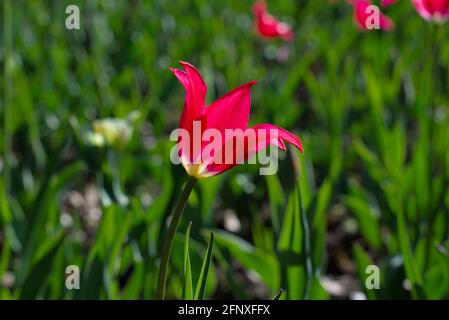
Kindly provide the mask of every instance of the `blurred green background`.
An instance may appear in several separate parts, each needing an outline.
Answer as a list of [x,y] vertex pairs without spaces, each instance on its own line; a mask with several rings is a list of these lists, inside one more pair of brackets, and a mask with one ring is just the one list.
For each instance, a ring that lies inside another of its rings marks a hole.
[[[0,299],[150,299],[154,298],[158,264],[165,228],[186,177],[183,168],[170,163],[170,132],[177,127],[184,100],[184,90],[167,68],[184,59],[198,67],[208,84],[208,103],[236,86],[254,79],[260,80],[252,90],[251,123],[274,123],[299,135],[304,143],[305,155],[292,150],[282,153],[277,176],[259,176],[257,165],[242,166],[199,183],[190,199],[174,245],[168,278],[167,297],[180,299],[182,288],[184,232],[192,220],[190,246],[193,280],[197,282],[211,229],[215,234],[214,257],[207,284],[206,298],[271,298],[280,287],[287,290],[282,299],[414,298],[437,299],[449,298],[449,155],[448,105],[449,25],[436,26],[423,21],[409,1],[401,1],[383,11],[396,22],[396,30],[389,32],[359,32],[352,20],[352,8],[344,1],[268,1],[269,11],[292,26],[296,34],[293,43],[261,40],[253,30],[252,1],[160,0],[94,0],[84,1],[2,0],[0,55],[2,65],[0,115]],[[65,7],[76,3],[81,10],[81,30],[65,29]],[[81,276],[79,291],[65,289],[66,266],[78,265]],[[366,290],[367,266],[373,264],[380,266],[380,290]],[[111,144],[102,134],[118,128],[119,135]]]

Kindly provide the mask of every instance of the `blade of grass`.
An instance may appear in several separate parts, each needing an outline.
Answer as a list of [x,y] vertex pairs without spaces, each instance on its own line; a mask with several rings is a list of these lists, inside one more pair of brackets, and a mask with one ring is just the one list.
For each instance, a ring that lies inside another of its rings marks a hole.
[[299,159],[298,154],[294,149],[290,149],[291,153],[290,153],[295,175],[295,194],[296,198],[294,202],[295,206],[294,207],[295,216],[294,218],[298,224],[299,229],[294,227],[293,230],[292,240],[299,243],[298,239],[302,239],[302,246],[297,253],[302,264],[304,264],[304,273],[305,281],[303,298],[305,299],[309,298],[311,282],[313,275],[313,268],[311,248],[310,228],[307,214],[305,209],[304,200],[301,191],[301,187],[306,183],[301,178],[299,167]]
[[417,298],[420,299],[424,298],[424,292],[422,286],[422,278],[419,272],[413,256],[412,250],[410,246],[409,237],[406,224],[403,210],[399,208],[398,215],[398,233],[400,249],[403,256],[405,269],[407,276],[411,283],[412,287],[412,294],[415,299]]
[[272,299],[273,300],[280,300],[281,297],[285,290],[281,288],[275,295]]
[[368,254],[364,251],[360,245],[355,244],[352,249],[356,264],[357,268],[357,272],[360,282],[360,286],[364,291],[366,295],[369,300],[376,300],[376,291],[368,289],[365,284],[366,279],[367,275],[366,273],[366,268],[370,265],[374,265],[374,263]]
[[246,268],[255,271],[269,288],[276,289],[280,287],[280,264],[277,258],[273,255],[267,252],[261,250],[253,246],[253,245],[231,233],[218,229],[213,229],[215,241],[217,245],[220,248],[226,249],[232,257],[241,263]]
[[273,226],[274,232],[278,233],[280,229],[280,222],[279,222],[281,218],[280,213],[282,207],[285,201],[283,192],[281,184],[277,175],[267,175],[266,180],[268,192],[270,208],[271,215]]
[[36,256],[30,269],[30,271],[24,282],[20,296],[21,299],[34,299],[41,293],[40,291],[46,283],[46,279],[52,275],[52,269],[55,257],[59,249],[63,244],[65,232],[61,229],[54,237],[47,240],[36,250]]
[[185,234],[184,253],[184,267],[183,282],[184,280],[183,286],[182,299],[187,300],[192,300],[193,298],[193,289],[191,269],[191,265],[189,251],[189,241],[192,222],[190,222],[187,228],[186,235]]
[[303,232],[301,226],[299,205],[296,187],[295,189],[290,195],[283,225],[281,230],[278,244],[278,248],[281,264],[282,285],[287,287],[287,299],[304,299],[306,287],[306,273],[305,269],[303,245],[304,245]]
[[208,246],[206,254],[204,259],[203,264],[198,282],[195,293],[195,300],[203,300],[204,298],[204,294],[206,286],[207,276],[209,269],[209,268],[211,261],[213,247],[214,239],[214,234],[211,232]]

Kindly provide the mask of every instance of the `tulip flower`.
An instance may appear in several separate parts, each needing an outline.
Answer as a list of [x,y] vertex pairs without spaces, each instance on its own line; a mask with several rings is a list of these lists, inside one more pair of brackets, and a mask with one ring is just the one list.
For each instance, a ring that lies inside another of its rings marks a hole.
[[127,118],[124,119],[120,118],[109,118],[99,119],[92,122],[92,131],[86,132],[86,139],[89,144],[100,148],[105,147],[111,147],[112,149],[121,150],[128,144],[132,136],[134,123],[140,118],[140,112],[134,111],[129,114]]
[[105,118],[107,119],[95,120],[92,124],[93,131],[88,133],[87,138],[90,143],[98,147],[110,146],[117,149],[122,149],[126,144],[129,140],[132,132],[132,128],[130,126],[125,120],[119,119]]
[[[289,142],[303,153],[301,139],[286,130],[271,124],[261,124],[248,128],[248,124],[250,112],[250,89],[257,81],[251,81],[232,90],[208,106],[205,101],[207,90],[207,86],[198,70],[190,64],[185,62],[179,62],[185,70],[170,68],[186,91],[184,107],[179,124],[178,150],[177,155],[190,177],[181,195],[170,222],[163,246],[157,284],[157,295],[158,299],[164,299],[167,268],[174,237],[185,206],[190,194],[194,187],[197,180],[203,178],[220,174],[247,160],[261,150],[265,149],[271,144],[283,150],[287,149],[284,142]],[[213,141],[203,141],[203,136],[214,133]],[[229,136],[228,131],[239,133]],[[214,148],[210,149],[211,143]]]
[[259,1],[255,3],[253,8],[253,12],[256,18],[256,28],[260,36],[266,38],[273,38],[280,37],[287,41],[291,41],[294,37],[294,33],[286,23],[278,21],[277,19],[268,13],[266,5],[264,1]]
[[412,1],[418,12],[425,20],[429,21],[433,21],[441,23],[449,19],[449,0],[412,0]]
[[[379,11],[379,8],[373,11],[374,6],[372,4],[370,0],[351,0],[347,1],[354,7],[354,20],[357,25],[363,30],[379,29],[389,31],[394,28],[394,24],[392,20]],[[375,15],[378,14],[378,17]]]
[[[187,136],[179,141],[179,153],[180,161],[189,175],[199,179],[220,174],[247,160],[263,149],[267,148],[270,143],[278,147],[285,151],[284,141],[292,144],[302,152],[302,144],[300,139],[284,129],[271,124],[258,124],[248,129],[250,109],[250,89],[257,81],[252,81],[242,85],[227,93],[207,107],[205,101],[207,87],[203,80],[201,75],[195,67],[185,62],[180,62],[185,71],[178,69],[171,68],[171,70],[185,88],[186,94],[183,112],[180,119],[179,128],[183,129]],[[203,134],[209,130],[218,134],[213,140],[214,152],[208,152],[212,149],[210,141],[199,141],[202,136],[195,137],[195,120],[198,128],[197,132]],[[245,139],[251,139],[246,147],[243,146]],[[231,130],[238,132],[234,135],[228,134]],[[197,150],[193,149],[196,142]]]

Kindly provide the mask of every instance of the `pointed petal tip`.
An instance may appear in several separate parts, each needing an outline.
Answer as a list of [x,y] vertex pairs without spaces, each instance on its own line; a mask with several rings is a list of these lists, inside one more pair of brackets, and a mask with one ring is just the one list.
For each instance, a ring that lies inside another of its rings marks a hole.
[[296,135],[298,142],[298,148],[301,153],[304,154],[303,144],[302,143],[301,139],[297,136]]
[[187,74],[193,82],[199,81],[199,85],[202,86],[204,86],[206,89],[207,91],[207,87],[202,76],[200,72],[195,66],[190,63],[183,61],[179,61],[179,62],[182,66]]
[[181,74],[185,75],[186,73],[185,71],[177,68],[172,67],[168,67],[168,68],[173,74],[177,76],[181,73]]
[[293,138],[294,136],[295,141],[290,141],[294,147],[295,146],[301,153],[302,154],[304,154],[303,145],[301,139],[297,136],[292,134]]
[[188,62],[184,61],[179,61],[179,64],[183,66],[184,68],[185,69],[192,68],[198,72],[199,72],[195,66]]
[[241,85],[238,87],[236,88],[246,88],[244,87],[250,88],[258,83],[258,81],[257,80],[254,80],[250,81],[242,85]]
[[243,89],[248,89],[257,84],[258,82],[257,80],[254,80],[250,81],[239,86],[227,93],[231,93],[235,91],[236,91]]
[[291,144],[298,149],[301,153],[302,154],[304,154],[303,145],[301,140],[298,136],[294,136],[296,139],[295,138],[296,142]]

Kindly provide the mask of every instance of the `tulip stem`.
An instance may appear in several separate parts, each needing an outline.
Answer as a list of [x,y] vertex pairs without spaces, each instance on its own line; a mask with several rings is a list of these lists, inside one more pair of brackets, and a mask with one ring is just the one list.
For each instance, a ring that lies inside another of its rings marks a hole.
[[172,246],[179,222],[189,197],[198,179],[189,176],[189,178],[179,199],[177,204],[173,215],[171,219],[167,233],[165,237],[162,252],[157,282],[157,299],[163,300],[165,295],[165,289],[166,279],[168,264],[170,258],[171,250]]

